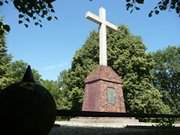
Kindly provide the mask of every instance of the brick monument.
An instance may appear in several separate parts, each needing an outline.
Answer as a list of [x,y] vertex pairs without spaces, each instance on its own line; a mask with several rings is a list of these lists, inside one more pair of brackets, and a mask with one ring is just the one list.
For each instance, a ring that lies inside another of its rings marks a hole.
[[126,112],[125,107],[123,94],[122,85],[122,81],[120,77],[113,71],[111,67],[107,66],[107,41],[106,33],[107,35],[106,29],[107,27],[115,30],[119,29],[115,25],[107,21],[106,20],[106,13],[105,9],[101,7],[99,11],[99,16],[97,16],[91,12],[87,12],[86,17],[87,18],[99,24],[100,25],[99,30],[99,66],[93,71],[89,74],[85,80],[85,93],[84,97],[82,110],[85,111],[109,112]]
[[122,86],[122,81],[120,77],[113,71],[111,67],[102,65],[100,66],[99,66],[93,71],[88,75],[85,81],[85,93],[84,97],[82,110],[84,111],[88,111],[107,112],[124,112],[126,111],[125,108],[124,100]]

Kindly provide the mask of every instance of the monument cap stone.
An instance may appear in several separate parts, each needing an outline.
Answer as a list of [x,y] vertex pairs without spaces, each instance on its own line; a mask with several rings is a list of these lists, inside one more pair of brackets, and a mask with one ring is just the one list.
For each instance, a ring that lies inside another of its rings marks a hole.
[[89,83],[93,81],[104,80],[104,81],[108,81],[120,84],[122,84],[122,81],[120,76],[115,73],[115,71],[113,71],[111,67],[107,66],[99,65],[101,66],[97,66],[87,77],[86,76],[85,83]]

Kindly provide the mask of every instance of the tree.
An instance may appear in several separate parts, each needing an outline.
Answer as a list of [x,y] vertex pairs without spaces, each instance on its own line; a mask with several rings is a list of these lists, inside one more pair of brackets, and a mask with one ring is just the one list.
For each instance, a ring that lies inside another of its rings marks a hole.
[[8,84],[11,80],[9,79],[8,68],[10,64],[11,58],[11,56],[7,53],[7,49],[5,41],[5,37],[4,34],[0,34],[0,90],[7,86]]
[[41,84],[47,89],[48,89],[52,96],[53,96],[56,103],[56,107],[59,109],[62,109],[60,108],[62,104],[60,101],[62,97],[63,99],[59,86],[58,88],[58,84],[57,81],[49,80],[41,80]]
[[[15,61],[10,63],[9,68],[8,66],[9,78],[11,78],[11,83],[14,83],[22,80],[23,77],[25,72],[28,65],[27,63],[22,60],[17,60]],[[32,70],[33,76],[35,81],[40,82],[42,80],[41,76],[38,72],[37,70],[33,69]]]
[[[42,19],[46,18],[49,22],[50,21],[54,19],[57,19],[57,17],[53,15],[55,11],[53,6],[53,2],[56,0],[1,0],[0,2],[0,6],[3,6],[5,4],[9,4],[9,7],[12,2],[12,4],[19,13],[18,17],[19,19],[19,24],[24,24],[25,27],[28,27],[28,25],[30,22],[34,22],[34,25],[42,27]],[[1,34],[6,31],[7,33],[10,29],[9,25],[5,24],[1,21],[0,22],[0,34]]]
[[[1,33],[3,34],[0,34],[0,90],[6,87],[6,86],[11,84],[17,81],[21,81],[26,70],[28,64],[24,62],[21,60],[13,62],[12,61],[12,56],[7,53],[7,49],[5,41],[5,33]],[[37,81],[40,81],[41,77],[41,75],[35,69],[31,70],[33,71],[34,76]]]
[[[2,5],[7,4],[13,3],[12,4],[19,13],[18,17],[19,19],[19,24],[24,24],[25,27],[28,27],[30,22],[34,22],[34,25],[42,27],[42,19],[46,18],[49,22],[50,21],[54,19],[57,19],[57,17],[53,15],[55,12],[53,5],[53,2],[56,0],[1,0],[0,2],[0,6],[4,6]],[[148,16],[150,17],[154,14],[158,15],[160,11],[167,11],[171,10],[175,11],[180,17],[180,1],[178,0],[160,0],[154,8],[150,11]],[[143,5],[145,2],[145,0],[126,0],[126,6],[127,10],[130,10],[130,12],[133,12],[133,10],[140,10],[140,9],[139,5]],[[7,33],[10,29],[10,27],[8,24],[4,24],[1,20],[0,23],[0,34],[6,31]],[[90,0],[88,1],[92,1],[94,0]]]
[[[61,98],[59,100],[59,109],[68,109],[79,110],[80,104],[81,104],[82,96],[83,89],[79,90],[81,89],[77,86],[76,85],[77,78],[79,78],[78,74],[77,76],[71,72],[71,69],[68,70],[65,70],[61,72],[60,73],[60,74],[58,78],[58,86],[60,90],[61,96]],[[76,78],[75,82],[73,82],[74,77]],[[73,89],[69,90],[70,86]],[[80,78],[79,80],[82,82]],[[69,82],[69,87],[68,85]]]
[[[152,17],[153,13],[154,14],[158,15],[160,12],[161,11],[167,11],[171,10],[176,12],[176,15],[177,13],[180,17],[180,0],[159,0],[156,6],[149,12],[148,16],[151,17]],[[130,10],[130,12],[133,12],[133,10],[140,10],[140,9],[139,5],[143,5],[145,2],[145,0],[126,0],[127,4],[126,5],[127,10]]]
[[159,89],[163,95],[163,99],[166,104],[168,104],[173,112],[173,113],[178,114],[180,111],[180,47],[170,46],[169,47],[163,50],[160,50],[154,53],[152,53],[152,55],[156,63],[152,71],[152,75],[154,76],[154,80],[153,82],[155,87]]
[[[108,64],[121,76],[122,76],[124,87],[123,86],[125,98],[127,110],[130,112],[145,113],[170,113],[169,107],[165,105],[162,101],[162,96],[158,90],[151,85],[152,78],[150,74],[150,70],[152,69],[154,62],[150,55],[145,52],[145,47],[140,38],[132,35],[125,26],[121,26],[117,32],[109,31],[108,36]],[[92,32],[87,40],[83,46],[83,47],[78,50],[73,58],[72,64],[71,68],[64,73],[61,80],[63,81],[62,90],[65,94],[70,96],[66,97],[71,104],[70,109],[79,110],[81,107],[82,100],[84,87],[84,80],[88,73],[90,73],[98,63],[98,49],[99,51],[98,42],[98,35],[96,32]]]

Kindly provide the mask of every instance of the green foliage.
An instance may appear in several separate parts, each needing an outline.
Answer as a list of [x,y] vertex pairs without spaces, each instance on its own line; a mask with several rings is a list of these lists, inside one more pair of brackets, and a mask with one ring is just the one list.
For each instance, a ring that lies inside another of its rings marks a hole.
[[156,64],[155,65],[152,71],[152,75],[154,76],[154,80],[153,82],[155,87],[159,89],[163,95],[163,99],[165,103],[169,105],[173,113],[176,114],[180,112],[180,47],[170,46],[169,47],[163,50],[158,51],[152,54]]
[[[0,34],[0,91],[11,84],[13,84],[22,81],[24,74],[28,65],[27,63],[21,60],[17,60],[13,62],[12,63],[11,57],[8,53],[7,55],[7,48],[5,42],[5,38],[3,34]],[[33,69],[32,70],[32,74],[33,72],[34,80],[38,83],[36,84],[42,83],[50,92],[53,96],[56,102],[57,106],[58,107],[62,105],[62,103],[58,100],[61,99],[61,95],[62,95],[60,91],[56,82],[55,81],[43,80],[37,70]]]
[[[60,108],[65,109],[67,109],[80,110],[83,96],[84,83],[83,81],[87,74],[88,73],[92,70],[92,67],[96,65],[98,58],[97,56],[97,33],[93,32],[90,36],[90,37],[86,42],[87,45],[82,48],[76,52],[76,54],[73,59],[72,66],[73,67],[69,70],[66,70],[60,73],[60,75],[58,78],[58,82],[59,86],[61,89],[63,98],[61,99],[62,107]],[[92,44],[96,45],[96,46],[91,46],[91,44]],[[95,63],[94,59],[95,57],[96,61]],[[94,48],[95,47],[96,47],[96,49]]]
[[[9,76],[11,79],[12,80],[11,83],[13,83],[21,81],[23,77],[25,72],[28,65],[27,63],[22,60],[16,60],[18,61],[11,62],[8,68]],[[41,78],[41,75],[39,74],[37,70],[33,69],[32,70],[32,71],[34,78],[35,81],[40,82]]]
[[[164,105],[161,99],[162,97],[159,91],[151,85],[152,78],[150,74],[150,70],[152,69],[154,62],[150,55],[145,52],[145,47],[140,38],[132,35],[125,26],[119,27],[119,30],[116,32],[109,31],[108,36],[108,64],[121,76],[122,76],[124,87],[123,86],[125,98],[127,110],[131,112],[152,113],[170,113],[170,110],[168,106]],[[90,71],[91,72],[98,63],[98,49],[99,51],[98,42],[98,35],[96,32],[92,32],[82,48],[77,51],[73,59],[71,68],[63,73],[60,77],[61,78],[62,90],[67,95],[66,98],[70,103],[69,108],[75,110],[80,110],[82,101],[84,86],[84,80]]]
[[175,125],[173,125],[175,121],[175,119],[173,118],[164,118],[159,120],[157,125],[155,126],[165,128],[169,127],[173,127]]
[[[10,58],[9,60],[9,55],[5,60],[4,58],[4,62],[2,61],[0,61],[4,63],[0,63],[0,67],[3,67],[1,68],[5,70],[1,72],[5,74],[2,74],[2,76],[0,80],[1,84],[0,82],[0,89],[4,88],[11,84],[18,82],[20,82],[21,81],[23,77],[25,72],[28,65],[28,64],[21,60],[19,60],[12,62]],[[41,80],[41,75],[39,74],[37,70],[33,69],[32,68],[33,75],[36,82],[40,82],[42,79]]]
[[[21,60],[17,60],[13,62],[12,63],[11,57],[8,53],[7,55],[7,48],[5,42],[5,38],[3,34],[0,34],[0,91],[11,84],[13,84],[22,81],[24,74],[28,65],[27,63]],[[33,77],[34,75],[34,80],[38,83],[42,83],[51,93],[56,101],[58,107],[59,106],[61,105],[59,101],[60,98],[61,100],[61,94],[58,87],[57,83],[53,81],[43,80],[37,70],[33,69],[32,68]]]
[[[159,0],[156,6],[149,12],[148,16],[151,17],[152,17],[153,14],[157,15],[161,12],[159,11],[166,11],[171,10],[176,12],[176,15],[177,13],[179,17],[180,15],[180,1],[178,0]],[[131,13],[135,10],[140,10],[139,5],[141,5],[145,3],[145,0],[126,0],[126,7],[128,11],[129,9]]]
[[10,30],[10,26],[6,24],[4,24],[0,19],[0,35],[2,35],[6,32],[9,32]]
[[[10,4],[12,4],[19,14],[18,17],[18,23],[20,24],[24,24],[25,27],[29,27],[29,23],[31,23],[33,22],[35,26],[39,26],[42,27],[42,20],[45,19],[49,21],[56,20],[58,19],[57,16],[54,16],[55,11],[54,9],[53,2],[56,0],[1,0],[0,2],[0,6],[7,4],[10,6]],[[160,0],[154,8],[154,9],[151,10],[148,15],[150,18],[153,14],[157,14],[156,15],[160,13],[160,11],[166,11],[171,10],[175,11],[180,17],[180,4],[179,0]],[[139,5],[143,5],[145,2],[145,0],[126,0],[126,9],[131,11],[129,12],[131,13],[135,10],[140,10],[140,9]],[[4,24],[1,20],[0,22],[0,33],[8,32],[10,31],[10,27],[8,24]],[[94,0],[90,0],[88,1],[92,1]]]
[[[58,18],[52,14],[56,13],[55,12],[53,5],[53,2],[56,0],[1,0],[0,3],[0,7],[6,4],[8,4],[10,6],[12,4],[16,10],[17,10],[19,14],[18,16],[19,20],[19,24],[24,24],[25,27],[28,27],[30,22],[33,22],[35,26],[39,26],[42,27],[42,20],[45,19],[49,21],[56,19]],[[0,31],[1,33],[6,31],[7,33],[10,29],[10,26],[6,24],[4,24],[1,20],[0,22]]]
[[59,87],[58,86],[57,81],[49,80],[41,80],[41,84],[47,89],[48,89],[51,94],[53,97],[56,103],[56,106],[59,110],[60,108],[60,107],[62,104],[60,101],[62,97],[62,95]]
[[[58,79],[58,83],[60,87],[61,95],[62,93],[62,99],[61,97],[60,102],[61,104],[60,109],[68,109],[79,110],[81,106],[82,101],[83,89],[77,85],[83,85],[83,81],[81,80],[85,77],[82,78],[83,74],[81,71],[77,72],[78,71],[74,71],[68,70],[69,71],[64,70],[64,71],[60,73],[60,75]],[[81,75],[79,74],[82,73]],[[78,82],[79,80],[79,84]]]
[[[16,61],[12,62],[12,58],[7,52],[7,48],[6,46],[4,33],[2,34],[0,34],[0,90],[4,88],[13,83],[21,81],[26,70],[28,64],[24,62],[21,60]],[[40,81],[41,79],[41,77],[39,73],[34,68],[32,71],[34,75],[34,77],[36,81]]]
[[10,78],[9,80],[8,68],[10,64],[11,58],[11,57],[7,52],[7,48],[5,42],[5,38],[4,34],[0,34],[0,90],[7,86],[11,80]]

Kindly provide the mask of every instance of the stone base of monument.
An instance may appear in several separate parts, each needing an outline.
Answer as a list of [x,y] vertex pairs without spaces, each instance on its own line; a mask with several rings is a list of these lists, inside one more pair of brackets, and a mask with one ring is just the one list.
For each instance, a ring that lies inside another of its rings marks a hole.
[[138,120],[133,117],[124,118],[114,117],[76,117],[71,119],[70,118],[70,122],[79,123],[91,125],[92,124],[97,126],[100,125],[108,126],[113,125],[119,125],[117,124],[124,126],[122,125],[133,124],[139,124],[139,120]]
[[125,118],[113,117],[76,117],[74,118],[73,118],[68,121],[56,121],[56,124],[60,125],[69,126],[78,126],[82,127],[80,126],[87,127],[107,127],[116,128],[120,127],[119,128],[131,126],[131,127],[136,126],[140,127],[141,126],[147,127],[148,126],[153,126],[157,124],[155,123],[150,123],[138,122],[140,121],[132,117]]

